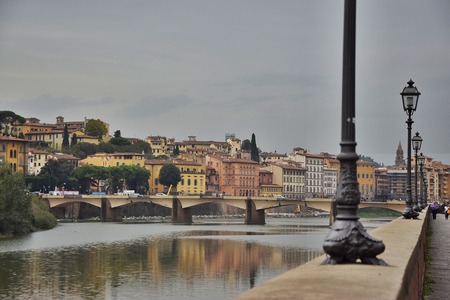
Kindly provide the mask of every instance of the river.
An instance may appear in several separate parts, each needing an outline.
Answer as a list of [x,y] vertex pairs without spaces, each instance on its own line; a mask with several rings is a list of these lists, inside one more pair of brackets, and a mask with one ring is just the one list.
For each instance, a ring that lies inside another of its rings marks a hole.
[[[230,299],[242,292],[323,254],[322,246],[324,238],[328,231],[328,218],[268,218],[265,225],[244,225],[242,219],[232,220],[196,220],[193,225],[177,225],[169,223],[149,223],[139,224],[94,222],[90,223],[60,223],[54,229],[17,237],[0,239],[0,299],[216,299]],[[387,220],[362,220],[363,225],[369,230],[378,226]]]

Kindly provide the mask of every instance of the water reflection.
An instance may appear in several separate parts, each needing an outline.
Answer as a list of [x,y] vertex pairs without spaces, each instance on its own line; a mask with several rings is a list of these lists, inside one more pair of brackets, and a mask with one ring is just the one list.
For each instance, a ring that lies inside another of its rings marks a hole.
[[[283,245],[284,242],[272,241],[273,237],[283,237],[281,228],[276,227],[268,231],[251,234],[243,231],[195,230],[173,232],[158,236],[142,237],[133,240],[23,251],[8,251],[0,253],[0,297],[7,299],[128,299],[209,299],[213,297],[217,299],[229,299],[241,292],[318,256],[322,254],[322,249],[299,244],[295,247]],[[292,228],[288,228],[290,235],[284,236],[287,241],[299,236],[298,230],[294,236]],[[320,245],[325,233],[321,233],[316,236]],[[87,230],[84,235],[90,235]]]

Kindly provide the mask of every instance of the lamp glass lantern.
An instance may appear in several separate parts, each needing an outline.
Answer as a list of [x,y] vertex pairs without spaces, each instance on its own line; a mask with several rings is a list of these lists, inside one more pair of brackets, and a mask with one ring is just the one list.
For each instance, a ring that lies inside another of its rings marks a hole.
[[405,88],[404,88],[401,94],[403,103],[403,107],[404,111],[412,114],[416,109],[417,107],[419,97],[421,94],[418,90],[414,85],[414,81],[410,80]]
[[418,162],[420,166],[423,166],[425,162],[425,157],[421,152],[420,155],[418,157]]
[[421,145],[423,140],[417,131],[416,134],[412,139],[412,142],[413,148],[416,152],[420,150],[421,149]]

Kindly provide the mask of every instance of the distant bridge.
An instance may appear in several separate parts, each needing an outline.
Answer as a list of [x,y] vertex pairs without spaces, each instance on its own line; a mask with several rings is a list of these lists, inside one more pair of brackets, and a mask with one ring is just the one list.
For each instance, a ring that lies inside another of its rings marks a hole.
[[[191,207],[209,203],[218,203],[227,205],[245,210],[245,224],[265,224],[265,210],[267,209],[290,205],[294,205],[316,209],[331,213],[333,209],[332,199],[324,198],[307,198],[303,200],[281,200],[270,197],[247,197],[227,196],[219,198],[214,197],[186,196],[139,196],[83,195],[71,196],[73,195],[59,196],[43,195],[42,197],[48,202],[51,209],[63,208],[75,203],[86,203],[101,208],[101,219],[104,221],[120,221],[122,218],[120,209],[128,205],[139,203],[151,203],[172,209],[172,221],[178,223],[192,223],[192,216]],[[375,207],[381,207],[392,210],[402,212],[406,204],[401,201],[389,201],[387,202],[361,202],[358,208]]]

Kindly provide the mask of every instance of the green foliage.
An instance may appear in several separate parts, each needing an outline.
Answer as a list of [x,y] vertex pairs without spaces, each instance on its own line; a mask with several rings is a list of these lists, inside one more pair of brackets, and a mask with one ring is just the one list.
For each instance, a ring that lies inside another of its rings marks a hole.
[[98,146],[94,144],[82,142],[83,143],[78,143],[70,148],[70,153],[73,155],[81,159],[83,159],[90,155],[94,154],[98,152]]
[[21,174],[16,172],[12,173],[6,166],[2,165],[0,167],[0,233],[24,234],[30,232],[32,228],[31,194],[26,189],[25,182]]
[[121,137],[114,137],[110,139],[109,143],[114,145],[121,146],[131,145],[131,142],[125,138]]
[[93,119],[89,119],[86,124],[85,131],[86,135],[93,136],[98,138],[98,140],[102,140],[103,136],[105,136],[108,132],[107,133],[107,128],[104,122],[98,119],[97,120]]
[[98,190],[100,181],[108,179],[110,175],[110,171],[109,168],[89,165],[85,165],[77,168],[74,172],[74,177],[78,179],[79,184],[81,187],[82,194],[88,192],[91,185],[96,185]]
[[131,152],[141,153],[143,152],[148,156],[152,156],[152,150],[150,144],[144,141],[140,140],[130,146]]
[[161,168],[159,176],[159,181],[162,185],[167,186],[173,185],[175,188],[180,181],[181,181],[181,172],[179,168],[173,164],[166,164]]
[[118,147],[117,146],[112,144],[108,142],[109,143],[100,143],[97,147],[97,152],[112,153],[118,152],[122,152],[123,151],[118,151]]
[[57,221],[55,217],[50,213],[48,204],[41,198],[37,196],[32,196],[32,209],[34,224],[33,224],[36,229],[44,230],[53,228],[57,225]]
[[3,111],[0,111],[0,132],[2,128],[3,130],[3,135],[9,136],[11,127],[13,127],[15,123],[23,124],[26,122],[25,118],[19,115],[18,115],[11,111],[7,110]]
[[251,144],[250,140],[246,139],[242,141],[241,146],[241,150],[243,150],[250,151],[251,149]]
[[77,134],[75,133],[74,132],[71,138],[71,141],[70,146],[72,147],[76,145],[77,145],[78,141]]
[[179,155],[180,153],[179,149],[179,145],[176,145],[173,151],[173,156],[175,156],[175,157]]
[[259,155],[259,151],[257,147],[256,142],[255,134],[253,132],[251,140],[251,147],[250,152],[251,150],[251,160],[256,161],[254,162],[259,162],[260,160]]
[[122,131],[118,130],[114,132],[114,138],[120,138],[121,136],[121,132]]
[[68,148],[69,146],[69,135],[68,128],[67,124],[65,124],[64,131],[63,130],[63,135],[62,148]]
[[106,181],[108,190],[113,193],[116,193],[120,190],[127,189],[131,189],[141,194],[146,194],[149,188],[148,181],[150,173],[147,169],[139,166],[134,166],[124,165],[112,167],[101,167],[88,165],[84,165],[75,170],[74,175],[82,187],[82,191],[87,191],[92,184],[99,186],[100,180]]

